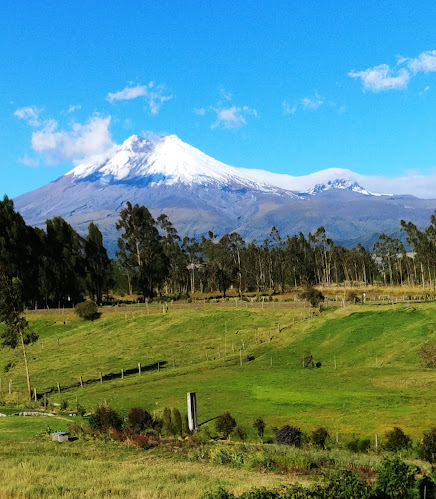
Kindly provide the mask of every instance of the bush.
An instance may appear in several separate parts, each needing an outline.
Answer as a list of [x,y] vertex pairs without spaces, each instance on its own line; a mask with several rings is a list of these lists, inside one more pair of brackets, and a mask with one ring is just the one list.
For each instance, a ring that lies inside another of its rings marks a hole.
[[143,409],[139,408],[132,408],[129,412],[127,416],[127,421],[129,426],[136,432],[141,432],[148,428],[152,428],[153,424],[153,419],[149,412]]
[[253,423],[252,427],[256,429],[258,434],[261,439],[262,443],[263,443],[264,430],[265,430],[266,425],[262,418],[257,418]]
[[181,438],[183,435],[183,428],[182,419],[180,411],[177,408],[173,408],[172,413],[173,424],[176,435],[177,433]]
[[318,428],[312,432],[311,439],[312,443],[317,447],[324,449],[326,440],[327,439],[329,435],[328,431],[324,428],[320,427]]
[[60,404],[60,408],[63,412],[64,411],[67,409],[68,405],[68,401],[64,399],[62,400],[61,400]]
[[381,497],[394,498],[398,499],[403,498],[407,499],[415,496],[414,495],[413,491],[415,484],[415,477],[414,473],[406,463],[398,458],[391,460],[387,459],[383,461],[382,465],[377,474],[376,489]]
[[100,316],[97,305],[91,300],[87,300],[83,302],[76,305],[74,309],[75,313],[82,319],[92,321],[98,319]]
[[235,431],[234,429],[234,434],[237,439],[243,442],[247,439],[247,433],[245,429],[241,426],[236,426]]
[[229,412],[225,412],[225,413],[221,415],[216,419],[215,423],[215,427],[216,431],[222,433],[225,438],[228,438],[230,434],[237,425],[236,421]]
[[220,486],[216,491],[208,493],[203,496],[203,499],[233,499],[236,497],[232,494],[227,492],[224,488]]
[[314,307],[319,307],[320,303],[324,301],[324,296],[321,291],[317,290],[317,289],[310,286],[309,286],[300,294],[300,298],[309,301],[310,304]]
[[164,407],[163,417],[164,425],[163,423],[163,428],[166,434],[166,435],[170,435],[174,434],[172,422],[171,409],[167,407],[165,409]]
[[278,444],[289,445],[297,447],[301,447],[302,438],[303,434],[299,428],[288,426],[290,425],[286,425],[276,431],[275,434],[276,441]]
[[399,451],[403,449],[409,448],[412,446],[412,442],[411,438],[404,433],[402,429],[398,427],[394,427],[392,431],[385,433],[386,442],[384,446],[386,450],[390,451],[395,452]]
[[370,439],[360,439],[356,437],[352,438],[352,439],[345,443],[345,448],[352,452],[359,453],[363,453],[368,451],[370,447]]
[[112,428],[116,430],[122,430],[123,422],[120,416],[112,408],[107,405],[101,405],[96,408],[94,413],[89,417],[88,421],[90,426],[94,429],[103,429]]
[[327,499],[367,499],[374,497],[372,488],[355,473],[345,470],[343,471],[338,471],[331,476],[327,484],[323,489],[320,497]]
[[346,294],[345,299],[346,301],[354,303],[354,304],[360,301],[360,299],[359,297],[355,291],[348,291]]
[[421,457],[428,461],[432,463],[436,462],[436,426],[427,432],[424,432],[422,441],[419,447]]
[[436,368],[436,343],[427,342],[421,345],[419,349],[418,354],[421,360],[422,365],[427,368]]

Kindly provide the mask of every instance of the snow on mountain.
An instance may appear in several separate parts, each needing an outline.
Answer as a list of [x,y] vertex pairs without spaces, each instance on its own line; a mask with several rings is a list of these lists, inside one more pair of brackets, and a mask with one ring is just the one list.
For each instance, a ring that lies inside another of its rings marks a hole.
[[364,195],[370,195],[370,193],[356,182],[353,182],[349,180],[343,179],[336,179],[332,181],[330,179],[327,183],[317,184],[307,192],[310,194],[317,194],[321,192],[329,190],[334,189],[350,190],[354,192],[357,192]]
[[251,179],[237,168],[225,164],[216,160],[190,145],[183,142],[175,135],[151,138],[144,138],[134,135],[129,138],[104,161],[97,163],[83,163],[67,173],[77,180],[99,180],[104,183],[117,184],[164,184],[168,186],[177,184],[227,187],[235,189],[248,188],[268,192],[276,192],[280,187],[256,180]]

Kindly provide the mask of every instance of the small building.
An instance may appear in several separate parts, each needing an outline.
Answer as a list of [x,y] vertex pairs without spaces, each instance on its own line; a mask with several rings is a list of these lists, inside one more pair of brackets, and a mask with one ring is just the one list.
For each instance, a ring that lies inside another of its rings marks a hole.
[[69,437],[69,433],[67,432],[55,432],[51,434],[52,438],[53,441],[64,442],[64,441],[68,441]]

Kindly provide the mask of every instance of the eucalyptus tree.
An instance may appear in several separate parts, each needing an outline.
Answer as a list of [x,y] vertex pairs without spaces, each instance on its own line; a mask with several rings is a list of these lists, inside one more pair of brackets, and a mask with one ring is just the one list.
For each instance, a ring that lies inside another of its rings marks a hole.
[[111,269],[110,262],[106,249],[103,244],[103,237],[98,227],[92,221],[88,226],[88,231],[84,245],[84,254],[86,274],[86,283],[88,292],[91,297],[96,299],[97,304],[102,303],[103,292],[106,291],[110,282],[110,273]]
[[122,231],[121,236],[118,240],[118,245],[119,249],[117,253],[123,266],[132,272],[135,281],[138,287],[141,291],[144,297],[152,297],[156,288],[160,288],[161,285],[167,277],[169,272],[169,262],[167,257],[164,252],[156,222],[147,208],[136,204],[134,206],[128,201],[125,207],[120,213],[120,218],[116,225],[117,230]]

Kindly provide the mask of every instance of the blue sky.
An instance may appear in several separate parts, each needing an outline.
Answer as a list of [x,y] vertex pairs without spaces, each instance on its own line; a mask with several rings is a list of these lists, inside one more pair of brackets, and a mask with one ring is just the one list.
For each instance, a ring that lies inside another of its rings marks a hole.
[[347,168],[365,175],[381,175],[386,178],[410,177],[411,192],[421,194],[413,179],[434,183],[436,199],[436,49],[435,30],[436,6],[435,2],[325,1],[273,2],[245,1],[78,1],[1,1],[0,6],[0,191],[13,197],[43,185],[68,171],[85,157],[102,153],[133,134],[174,134],[217,159],[230,165],[300,175],[331,167]]

